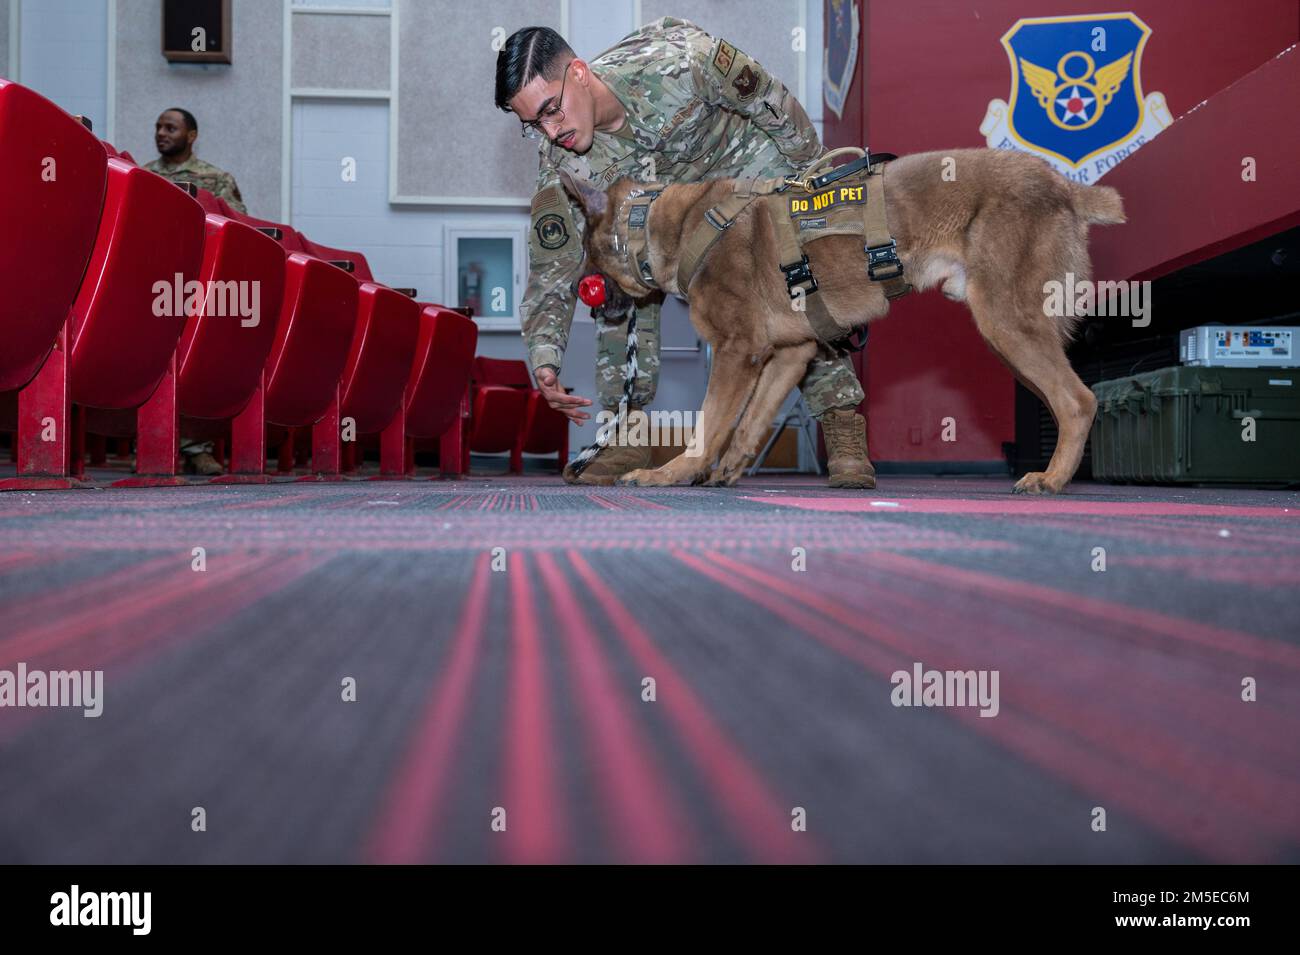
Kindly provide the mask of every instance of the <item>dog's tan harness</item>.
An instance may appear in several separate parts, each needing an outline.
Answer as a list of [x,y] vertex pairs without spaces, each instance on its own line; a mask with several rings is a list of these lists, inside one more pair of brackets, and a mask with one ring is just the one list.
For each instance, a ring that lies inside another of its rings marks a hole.
[[[863,236],[869,279],[880,283],[890,301],[910,291],[886,217],[884,178],[886,164],[894,157],[850,147],[829,151],[799,178],[736,179],[732,193],[705,212],[704,220],[684,240],[675,277],[676,292],[684,297],[717,240],[755,200],[767,201],[776,230],[781,269],[792,300],[801,298],[804,312],[816,338],[841,350],[857,350],[846,330],[835,322],[822,300],[814,295],[819,289],[803,248],[809,243],[832,235]],[[628,193],[627,238],[628,256],[643,284],[658,289],[649,258],[649,219],[652,205],[665,187],[652,184]],[[832,158],[849,152],[860,158],[818,175]]]

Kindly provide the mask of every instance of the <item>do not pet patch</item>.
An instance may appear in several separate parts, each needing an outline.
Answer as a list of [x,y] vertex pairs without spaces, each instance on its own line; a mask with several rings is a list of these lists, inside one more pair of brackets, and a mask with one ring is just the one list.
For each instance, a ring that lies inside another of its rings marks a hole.
[[846,186],[837,185],[808,196],[792,196],[789,200],[789,213],[791,217],[820,212],[843,205],[860,204],[866,201],[864,185]]

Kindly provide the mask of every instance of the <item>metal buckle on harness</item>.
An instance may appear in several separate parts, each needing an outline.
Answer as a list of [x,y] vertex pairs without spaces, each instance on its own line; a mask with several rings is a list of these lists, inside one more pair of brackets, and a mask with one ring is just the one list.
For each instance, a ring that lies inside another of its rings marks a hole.
[[724,218],[717,212],[716,207],[711,207],[705,214],[705,218],[711,226],[720,232],[724,231],[730,227],[734,220],[729,220]]
[[[868,258],[868,276],[873,281],[883,281],[903,276],[903,266],[897,254],[895,241],[891,239],[888,244],[874,247],[863,246]],[[884,271],[893,269],[887,275]]]
[[781,270],[786,275],[787,290],[793,300],[796,296],[795,287],[808,282],[808,287],[802,290],[804,295],[812,294],[818,290],[818,284],[813,276],[807,256],[803,255],[800,261],[787,266],[780,266]]

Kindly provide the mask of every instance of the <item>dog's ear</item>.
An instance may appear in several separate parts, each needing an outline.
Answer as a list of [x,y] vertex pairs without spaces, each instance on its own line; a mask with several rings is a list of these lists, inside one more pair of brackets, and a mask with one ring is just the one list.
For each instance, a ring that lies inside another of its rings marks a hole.
[[573,199],[579,203],[588,219],[603,216],[606,211],[608,203],[605,191],[592,188],[585,183],[577,179],[567,172],[561,172],[560,177],[565,190]]

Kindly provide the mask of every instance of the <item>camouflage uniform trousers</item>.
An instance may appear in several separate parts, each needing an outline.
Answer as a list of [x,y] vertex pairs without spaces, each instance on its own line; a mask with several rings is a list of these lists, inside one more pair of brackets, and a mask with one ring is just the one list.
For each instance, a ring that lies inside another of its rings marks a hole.
[[[809,365],[805,376],[799,386],[813,415],[818,418],[832,409],[854,410],[865,397],[849,357],[838,358],[824,344]],[[597,341],[596,384],[598,402],[602,408],[616,409],[624,393],[628,325],[626,321],[615,323],[596,320]],[[660,303],[652,302],[637,308],[638,372],[631,400],[644,408],[651,403],[656,393],[660,368]]]

